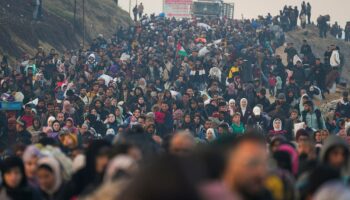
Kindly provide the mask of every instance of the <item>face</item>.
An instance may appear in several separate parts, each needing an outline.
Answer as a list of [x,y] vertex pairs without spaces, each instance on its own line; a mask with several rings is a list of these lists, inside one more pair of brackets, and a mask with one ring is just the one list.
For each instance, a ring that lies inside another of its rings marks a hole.
[[235,115],[232,120],[234,123],[239,124],[240,122],[240,115]]
[[268,157],[266,149],[264,145],[249,141],[245,141],[240,144],[233,152],[231,152],[230,156],[224,177],[224,181],[227,186],[232,190],[242,194],[248,194],[254,196],[255,193],[259,193],[263,188],[265,178],[267,174],[267,163]]
[[291,119],[297,119],[298,118],[298,114],[296,112],[292,112],[291,115]]
[[25,173],[28,178],[33,178],[35,176],[37,168],[37,162],[38,158],[34,156],[24,163],[25,165]]
[[40,188],[45,191],[53,189],[55,185],[55,181],[56,179],[54,173],[50,171],[49,170],[44,168],[40,168],[38,171],[37,175],[39,183]]
[[321,132],[316,132],[315,135],[315,141],[319,143],[320,142],[322,142],[322,136]]
[[241,107],[246,107],[247,106],[247,102],[248,101],[244,100],[242,101],[241,102]]
[[322,142],[323,141],[324,141],[328,138],[329,134],[329,132],[327,131],[323,131],[325,130],[321,131]]
[[143,104],[144,103],[144,99],[143,98],[139,98],[138,101],[139,104]]
[[231,108],[235,107],[235,103],[231,102],[229,104]]
[[204,125],[204,128],[207,129],[211,128],[211,124],[212,125],[210,121],[206,121]]
[[135,112],[133,113],[136,118],[139,118],[141,114],[140,111],[141,110],[136,109],[138,110],[133,111]]
[[60,124],[57,122],[56,121],[53,125],[53,131],[59,131],[60,129]]
[[310,110],[310,106],[306,104],[304,104],[304,109],[305,111],[309,111]]
[[281,121],[277,120],[276,122],[275,120],[274,127],[276,129],[281,129]]
[[206,139],[209,140],[209,141],[214,139],[212,131],[208,131],[206,134]]
[[190,123],[191,121],[191,117],[188,115],[186,115],[184,120],[186,123]]
[[346,160],[347,160],[346,156],[346,152],[344,148],[339,146],[338,147],[334,147],[328,154],[328,164],[336,168],[340,168],[346,164]]
[[167,112],[169,108],[170,107],[166,104],[162,104],[161,108],[163,112]]
[[197,117],[197,115],[194,119],[194,121],[196,124],[200,124],[200,117]]
[[97,108],[101,108],[101,102],[100,101],[96,101],[95,106]]
[[112,114],[111,113],[108,117],[108,121],[111,123],[114,123],[115,121],[115,116]]
[[57,116],[57,120],[61,122],[65,121],[64,120],[64,114],[63,113],[59,113]]
[[4,174],[4,180],[6,183],[10,188],[14,188],[18,187],[23,177],[23,175],[18,167],[16,167],[12,169],[11,170]]

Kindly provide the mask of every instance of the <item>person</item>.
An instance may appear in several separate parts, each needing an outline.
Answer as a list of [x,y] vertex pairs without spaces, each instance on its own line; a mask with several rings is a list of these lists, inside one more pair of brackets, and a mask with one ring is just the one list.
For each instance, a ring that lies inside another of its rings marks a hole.
[[267,118],[266,117],[262,115],[261,108],[257,106],[256,105],[253,109],[253,113],[248,119],[247,123],[247,127],[250,128],[254,129],[263,134],[267,134],[267,128],[269,127],[269,123]]
[[268,140],[270,140],[274,137],[278,135],[284,136],[285,137],[287,133],[287,132],[288,131],[284,130],[283,131],[282,120],[277,118],[275,120],[274,118],[272,125],[273,123],[273,129],[269,131],[268,136]]
[[312,8],[310,3],[308,1],[306,8],[306,12],[308,23],[309,24],[311,24],[311,12]]
[[34,190],[28,186],[23,163],[21,159],[17,157],[8,157],[3,161],[1,169],[2,173],[3,186],[5,190],[6,194],[6,197],[10,199],[21,200],[31,200],[38,199],[40,200],[40,196],[34,192]]
[[350,22],[347,22],[344,29],[345,35],[345,41],[348,42],[350,41]]
[[316,130],[320,130],[325,128],[325,122],[321,112],[319,109],[315,108],[313,102],[309,100],[308,100],[304,102],[304,109],[301,113],[301,121],[303,121],[309,129]]
[[138,9],[137,5],[135,5],[135,6],[132,11],[133,11],[134,19],[135,23],[137,21]]
[[207,142],[211,142],[215,140],[216,139],[216,135],[214,129],[213,128],[209,128],[206,132],[206,137],[205,138]]
[[[195,146],[195,141],[193,136],[187,131],[183,131],[185,132],[179,132],[172,137],[170,143],[169,149],[169,153],[174,154],[172,155],[177,155],[181,156],[189,154],[194,148]],[[207,131],[208,132],[209,128]]]
[[38,160],[37,176],[42,198],[44,200],[58,200],[62,199],[61,195],[63,194],[63,189],[64,191],[65,184],[62,178],[61,168],[59,163],[54,157],[50,156],[46,156]]
[[342,99],[338,102],[336,106],[335,113],[339,113],[339,117],[342,118],[350,118],[350,103],[348,97],[349,95],[347,91],[344,91],[342,95]]
[[240,106],[238,110],[239,114],[240,112],[242,122],[244,125],[247,124],[247,121],[250,115],[251,115],[251,111],[249,107],[248,106],[248,100],[246,98],[242,98],[240,101]]
[[138,7],[137,9],[138,11],[139,18],[141,19],[143,15],[144,10],[144,6],[143,6],[142,2],[141,2]]
[[245,130],[245,128],[243,124],[240,119],[241,117],[240,112],[239,114],[238,112],[234,114],[232,118],[232,122],[231,127],[233,135],[234,134],[243,134]]
[[[241,196],[242,199],[272,199],[271,195],[264,186],[264,181],[267,176],[267,157],[268,157],[264,140],[256,136],[247,135],[239,138],[236,140],[232,148],[230,149],[229,154],[228,162],[225,169],[223,177],[224,184],[233,192],[234,192]],[[252,161],[254,163],[252,166]]]
[[16,142],[18,143],[27,144],[31,144],[31,137],[32,137],[30,133],[26,130],[26,122],[20,119],[17,119],[16,128]]
[[111,146],[109,142],[102,140],[93,141],[86,151],[85,156],[86,157],[85,166],[76,172],[68,183],[62,195],[63,199],[70,199],[74,197],[87,195],[92,192],[102,183],[103,177],[103,172],[108,163],[109,158],[108,157],[108,150]]

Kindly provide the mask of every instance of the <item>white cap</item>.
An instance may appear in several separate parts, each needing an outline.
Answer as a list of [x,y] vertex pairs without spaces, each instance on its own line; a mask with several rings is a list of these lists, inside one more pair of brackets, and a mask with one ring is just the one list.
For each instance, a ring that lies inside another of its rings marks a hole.
[[261,109],[257,106],[255,106],[253,110],[254,115],[257,116],[261,114]]

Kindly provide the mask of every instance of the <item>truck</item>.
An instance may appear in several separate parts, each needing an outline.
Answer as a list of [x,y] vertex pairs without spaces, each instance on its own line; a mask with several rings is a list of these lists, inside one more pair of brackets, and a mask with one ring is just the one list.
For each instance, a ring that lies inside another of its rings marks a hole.
[[193,2],[191,12],[193,17],[225,17],[231,19],[233,19],[234,15],[234,3],[226,3],[222,0],[197,0]]

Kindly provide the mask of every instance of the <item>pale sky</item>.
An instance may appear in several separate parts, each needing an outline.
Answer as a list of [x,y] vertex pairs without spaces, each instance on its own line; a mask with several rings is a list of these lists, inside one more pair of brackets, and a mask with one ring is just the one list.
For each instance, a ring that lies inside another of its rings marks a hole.
[[[241,18],[242,14],[244,15],[244,18],[255,18],[259,15],[265,15],[269,12],[273,15],[278,14],[279,10],[283,8],[284,5],[289,5],[298,6],[299,10],[302,0],[228,0],[231,2],[233,1],[235,4],[235,18]],[[331,17],[331,22],[338,21],[343,28],[345,25],[346,21],[350,21],[350,13],[348,9],[350,8],[350,0],[306,0],[306,2],[310,2],[312,7],[312,17],[314,21],[321,13],[322,15],[329,14]],[[162,0],[131,0],[133,6],[135,5],[136,1],[143,2],[145,8],[145,12],[149,14],[154,13],[159,14],[162,10]],[[119,0],[121,7],[127,11],[129,10],[129,0]]]

